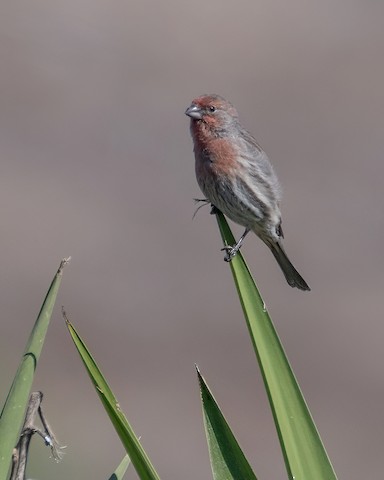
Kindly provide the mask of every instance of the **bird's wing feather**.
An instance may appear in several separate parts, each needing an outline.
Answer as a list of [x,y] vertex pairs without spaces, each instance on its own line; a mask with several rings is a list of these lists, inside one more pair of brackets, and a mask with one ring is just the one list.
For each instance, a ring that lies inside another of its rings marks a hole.
[[273,200],[279,203],[281,198],[281,188],[278,179],[266,153],[264,151],[259,145],[251,134],[243,128],[239,137],[242,141],[241,148],[238,150],[242,159],[246,164],[250,176],[253,177],[255,182],[260,182],[266,186],[271,186],[273,191],[269,192],[274,196]]

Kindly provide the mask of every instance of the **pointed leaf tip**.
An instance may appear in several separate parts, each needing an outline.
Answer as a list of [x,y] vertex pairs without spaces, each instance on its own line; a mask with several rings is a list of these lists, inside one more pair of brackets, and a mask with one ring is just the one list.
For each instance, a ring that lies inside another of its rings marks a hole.
[[57,273],[60,274],[61,274],[64,267],[69,264],[70,260],[71,260],[71,256],[64,258],[61,260],[59,268]]

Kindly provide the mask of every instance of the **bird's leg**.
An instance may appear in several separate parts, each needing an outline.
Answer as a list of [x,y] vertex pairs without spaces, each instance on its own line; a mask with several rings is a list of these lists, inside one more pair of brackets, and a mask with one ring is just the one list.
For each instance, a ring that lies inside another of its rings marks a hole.
[[221,249],[221,250],[226,252],[224,259],[226,262],[230,262],[232,259],[237,253],[241,247],[246,236],[250,231],[250,228],[247,227],[237,243],[233,246],[227,246]]
[[211,215],[215,215],[219,213],[220,213],[220,211],[215,205],[211,204],[211,209],[210,213]]

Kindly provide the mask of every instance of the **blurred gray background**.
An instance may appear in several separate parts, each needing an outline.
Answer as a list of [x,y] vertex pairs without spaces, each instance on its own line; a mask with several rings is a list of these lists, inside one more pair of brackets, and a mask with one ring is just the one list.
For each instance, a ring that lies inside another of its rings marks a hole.
[[286,474],[270,411],[228,265],[224,263],[216,221],[205,207],[192,222],[193,198],[201,196],[196,182],[188,119],[183,112],[193,98],[203,93],[221,93],[235,104],[246,127],[256,136],[274,164],[284,188],[283,217],[287,253],[313,289],[308,294],[289,288],[268,249],[255,237],[248,237],[243,251],[260,288],[340,480],[382,479],[383,459],[382,451],[384,390],[382,301],[384,284],[382,247],[383,241],[384,3],[370,0],[309,2],[299,1],[168,1],[68,0],[3,2],[0,8],[0,207],[1,397],[4,401],[30,330],[61,257],[72,255],[72,262],[65,272],[55,312],[38,368],[35,388],[45,392],[44,409],[61,442],[67,446],[65,459],[57,466],[37,438],[34,442],[28,476],[38,479],[107,479],[124,452],[98,400],[70,340],[60,313],[61,304],[86,340],[162,478],[191,480],[211,478],[194,363],[198,363],[259,478],[284,479]]

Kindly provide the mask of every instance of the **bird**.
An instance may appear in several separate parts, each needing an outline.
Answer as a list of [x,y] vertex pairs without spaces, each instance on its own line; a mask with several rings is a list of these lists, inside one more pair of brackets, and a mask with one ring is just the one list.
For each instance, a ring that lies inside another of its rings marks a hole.
[[254,138],[241,124],[236,109],[228,100],[217,94],[206,94],[195,98],[185,112],[190,119],[190,130],[194,146],[195,166],[196,179],[207,203],[210,203],[230,219],[246,229],[235,245],[225,247],[225,261],[230,262],[238,252],[249,232],[253,231],[269,248],[277,261],[289,285],[308,292],[310,287],[294,267],[284,250],[282,243],[284,237],[282,226],[280,205],[281,199],[281,186],[274,170],[266,154]]

